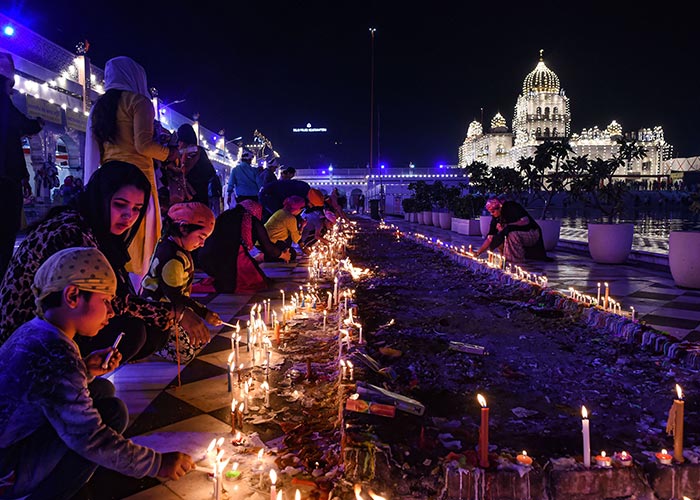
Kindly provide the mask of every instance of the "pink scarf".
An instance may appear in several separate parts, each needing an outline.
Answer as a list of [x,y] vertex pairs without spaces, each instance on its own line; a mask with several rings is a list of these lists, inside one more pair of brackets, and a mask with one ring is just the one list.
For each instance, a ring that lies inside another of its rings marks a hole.
[[252,231],[252,218],[254,217],[259,220],[261,220],[262,214],[262,205],[252,200],[245,200],[240,203],[245,210],[245,212],[242,218],[241,233],[241,239],[244,246],[250,251],[254,245]]

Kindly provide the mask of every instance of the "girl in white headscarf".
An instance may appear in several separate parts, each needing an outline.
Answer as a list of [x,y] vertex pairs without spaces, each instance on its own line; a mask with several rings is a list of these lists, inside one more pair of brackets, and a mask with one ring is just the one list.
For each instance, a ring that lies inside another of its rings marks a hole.
[[129,247],[130,260],[128,270],[142,278],[148,270],[149,262],[161,233],[161,224],[154,165],[154,159],[166,162],[176,160],[179,156],[177,147],[166,147],[154,140],[154,126],[155,112],[149,97],[146,75],[144,68],[129,57],[121,56],[108,60],[105,69],[105,93],[93,105],[88,120],[86,136],[85,173],[86,180],[103,163],[114,160],[135,164],[146,176],[151,184],[151,195],[145,221]]

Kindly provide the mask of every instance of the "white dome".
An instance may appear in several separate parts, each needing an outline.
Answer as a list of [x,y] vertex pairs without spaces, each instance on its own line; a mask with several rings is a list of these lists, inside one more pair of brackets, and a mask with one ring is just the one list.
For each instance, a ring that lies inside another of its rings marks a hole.
[[483,134],[483,128],[480,122],[473,120],[469,125],[467,133],[467,138],[470,138],[479,136]]
[[523,95],[526,95],[531,92],[547,92],[558,93],[560,89],[560,83],[557,75],[545,65],[542,54],[543,50],[540,50],[540,59],[535,69],[530,73],[526,77],[523,84]]

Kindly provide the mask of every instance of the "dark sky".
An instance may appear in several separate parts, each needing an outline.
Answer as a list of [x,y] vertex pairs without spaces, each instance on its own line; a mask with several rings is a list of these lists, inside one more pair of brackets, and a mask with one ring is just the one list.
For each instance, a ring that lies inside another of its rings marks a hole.
[[[700,155],[700,105],[699,34],[695,15],[676,2],[657,3],[650,9],[625,7],[626,2],[462,2],[316,1],[301,2],[121,1],[3,1],[5,13],[71,51],[79,40],[89,39],[91,60],[101,68],[111,56],[130,55],[146,68],[150,85],[157,87],[164,101],[187,99],[174,108],[187,116],[199,111],[203,125],[214,131],[224,127],[229,138],[240,134],[250,141],[255,128],[267,136],[281,153],[300,167],[331,162],[343,168],[368,164],[370,136],[370,26],[375,26],[375,96],[378,136],[373,146],[381,162],[391,166],[453,164],[469,123],[483,112],[486,126],[499,110],[511,127],[514,107],[525,76],[535,68],[540,48],[550,69],[556,72],[571,102],[572,132],[597,125],[603,129],[615,118],[626,131],[661,125],[679,157]],[[292,134],[290,129],[307,124],[330,129],[325,137],[307,138]]]

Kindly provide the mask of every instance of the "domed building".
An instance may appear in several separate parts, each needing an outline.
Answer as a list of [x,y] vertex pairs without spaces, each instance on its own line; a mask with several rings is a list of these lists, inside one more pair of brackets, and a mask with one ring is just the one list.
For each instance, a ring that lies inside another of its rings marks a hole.
[[554,71],[547,67],[541,50],[539,60],[533,71],[528,74],[523,81],[522,92],[517,99],[514,112],[512,134],[508,132],[505,119],[499,113],[492,119],[490,133],[478,133],[482,125],[475,121],[470,124],[467,135],[458,152],[458,166],[463,168],[475,161],[480,161],[492,166],[516,166],[518,158],[532,156],[536,147],[544,141],[568,138],[575,155],[587,155],[591,158],[609,159],[618,149],[616,139],[624,136],[635,139],[646,148],[647,157],[640,161],[633,162],[616,175],[627,175],[633,177],[662,175],[665,171],[664,162],[672,157],[672,146],[664,140],[663,129],[659,126],[650,129],[644,128],[636,132],[624,133],[621,125],[614,120],[602,131],[596,126],[583,130],[578,134],[571,134],[571,122],[570,101],[561,87],[559,78]]

